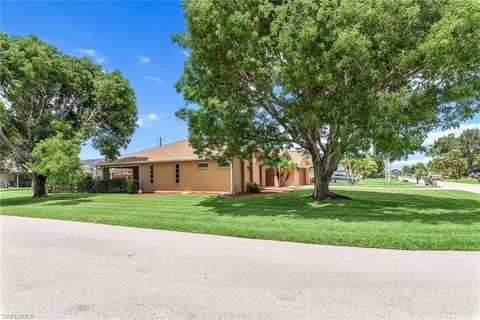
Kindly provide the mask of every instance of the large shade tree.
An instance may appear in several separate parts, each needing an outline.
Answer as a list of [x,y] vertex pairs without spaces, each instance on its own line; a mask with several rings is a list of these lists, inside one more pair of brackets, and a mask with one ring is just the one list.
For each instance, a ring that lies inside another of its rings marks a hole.
[[472,116],[479,110],[478,103],[480,83],[480,2],[476,0],[410,1],[383,0],[287,1],[250,0],[240,1],[184,0],[187,32],[174,35],[173,39],[190,52],[177,87],[191,107],[182,108],[178,113],[179,117],[188,121],[190,144],[203,155],[246,156],[253,148],[267,155],[290,144],[303,149],[312,156],[315,176],[313,197],[318,200],[336,198],[329,188],[330,178],[344,154],[353,154],[373,148],[376,152],[396,159],[418,149],[429,131],[437,127],[446,128]]
[[[133,91],[128,82],[119,71],[102,71],[101,67],[92,63],[90,59],[73,57],[62,53],[34,36],[18,37],[0,33],[0,138],[2,154],[18,167],[31,174],[34,184],[34,197],[46,197],[45,184],[49,172],[66,170],[77,163],[74,158],[78,155],[78,148],[74,145],[88,140],[107,158],[113,158],[118,155],[119,148],[127,146],[131,135],[135,131],[137,117],[136,102]],[[63,163],[48,163],[55,159],[64,159]],[[55,154],[46,154],[52,147],[56,150]],[[54,148],[55,144],[64,148]]]
[[[468,171],[469,173],[473,172],[476,166],[475,163],[475,157],[480,154],[480,128],[475,128],[473,129],[468,129],[462,132],[462,134],[458,137],[461,146],[460,150],[463,158],[467,161],[468,167]],[[477,169],[480,169],[478,166]]]
[[466,129],[457,137],[453,133],[439,138],[431,145],[427,149],[427,154],[436,157],[443,157],[455,150],[459,150],[462,158],[467,161],[468,167],[468,174],[474,171],[476,166],[474,160],[476,155],[480,154],[480,128],[474,128],[472,129]]

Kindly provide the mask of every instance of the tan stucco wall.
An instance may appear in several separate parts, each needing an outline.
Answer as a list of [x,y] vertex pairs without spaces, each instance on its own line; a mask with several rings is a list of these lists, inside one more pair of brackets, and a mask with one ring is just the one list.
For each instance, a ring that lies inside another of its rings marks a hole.
[[305,170],[306,174],[306,185],[310,185],[310,171],[308,166]]
[[290,172],[289,178],[288,178],[286,183],[288,187],[289,186],[298,186],[298,171],[293,170],[289,170]]
[[234,193],[237,193],[242,192],[242,179],[241,175],[242,169],[242,164],[241,160],[237,159],[232,160],[233,165],[232,167],[233,173],[233,189]]
[[255,182],[259,184],[263,187],[266,185],[266,169],[264,165],[262,165],[262,160],[260,160],[260,154],[256,153],[252,153],[252,168],[253,172],[252,177],[253,177],[252,181],[250,181],[250,175],[248,167],[248,161],[246,161],[246,182],[251,182]]
[[[207,161],[194,161],[172,162],[153,163],[154,169],[154,183],[150,185],[149,178],[149,169],[151,164],[144,164],[140,165],[140,189],[144,192],[167,191],[214,191],[225,192],[230,191],[230,168],[219,168],[215,160]],[[175,185],[175,163],[180,163],[180,183]],[[208,162],[208,169],[197,169],[197,162]]]
[[[229,192],[233,186],[233,192],[238,193],[246,186],[242,186],[242,161],[238,159],[232,159],[232,173],[229,168],[219,168],[216,160],[168,162],[146,163],[138,165],[124,165],[126,167],[139,166],[140,191],[144,192],[167,191],[198,191]],[[262,187],[266,186],[266,170],[257,154],[253,154],[252,169],[248,160],[243,162],[244,170],[244,184],[250,182],[250,169],[252,170],[252,181],[261,184]],[[286,185],[293,186],[299,186],[299,172],[292,171]],[[175,163],[180,163],[180,183],[175,185]],[[150,165],[154,165],[154,184],[149,183],[150,178],[149,171]],[[207,169],[197,169],[198,162],[206,162],[209,164]],[[275,174],[275,186],[279,185]],[[260,179],[260,170],[262,173],[262,179]]]

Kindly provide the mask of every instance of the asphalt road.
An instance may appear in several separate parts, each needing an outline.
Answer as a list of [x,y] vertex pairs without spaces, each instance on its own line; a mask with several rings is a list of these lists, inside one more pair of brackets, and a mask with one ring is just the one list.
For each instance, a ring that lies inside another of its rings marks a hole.
[[83,223],[1,216],[1,311],[3,320],[5,314],[30,315],[35,319],[50,318],[226,319],[478,319],[480,315],[480,252],[401,251],[328,246],[245,239]]

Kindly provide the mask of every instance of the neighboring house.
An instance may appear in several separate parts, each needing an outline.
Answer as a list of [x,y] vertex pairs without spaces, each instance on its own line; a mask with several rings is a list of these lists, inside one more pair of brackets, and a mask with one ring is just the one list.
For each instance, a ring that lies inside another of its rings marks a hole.
[[85,159],[87,160],[82,160],[82,171],[85,173],[90,174],[94,177],[92,178],[101,178],[102,174],[101,171],[97,170],[96,165],[97,164],[105,160],[103,159]]
[[[246,182],[256,182],[262,186],[277,186],[274,170],[266,169],[258,153],[252,154],[252,158],[246,161],[236,159],[226,162],[203,159],[197,156],[187,140],[179,141],[122,156],[115,160],[100,162],[95,165],[101,170],[103,179],[115,177],[114,176],[138,179],[141,192],[181,191],[185,192],[194,191],[217,192],[221,193],[226,192],[234,193],[245,192]],[[288,155],[301,166],[300,171],[292,173],[288,181],[289,185],[296,186],[308,183],[309,179],[308,175],[309,161],[305,156],[297,152],[287,151]]]
[[390,174],[394,176],[397,175],[402,175],[402,172],[401,171],[397,169],[395,169],[391,170]]
[[16,175],[14,174],[2,172],[0,172],[0,187],[3,188],[10,187],[10,182],[16,180]]
[[31,178],[27,176],[25,175],[27,174],[21,174],[5,172],[0,172],[0,188],[17,187],[30,187],[31,185]]

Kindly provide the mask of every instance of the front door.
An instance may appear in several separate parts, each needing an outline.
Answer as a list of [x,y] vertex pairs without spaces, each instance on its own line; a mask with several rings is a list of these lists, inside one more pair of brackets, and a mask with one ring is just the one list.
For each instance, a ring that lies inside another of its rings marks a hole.
[[269,187],[274,187],[275,185],[275,170],[271,168],[268,169],[267,168],[265,173],[266,179],[266,186]]
[[300,170],[299,185],[304,185],[308,184],[306,182],[306,168],[301,168]]

